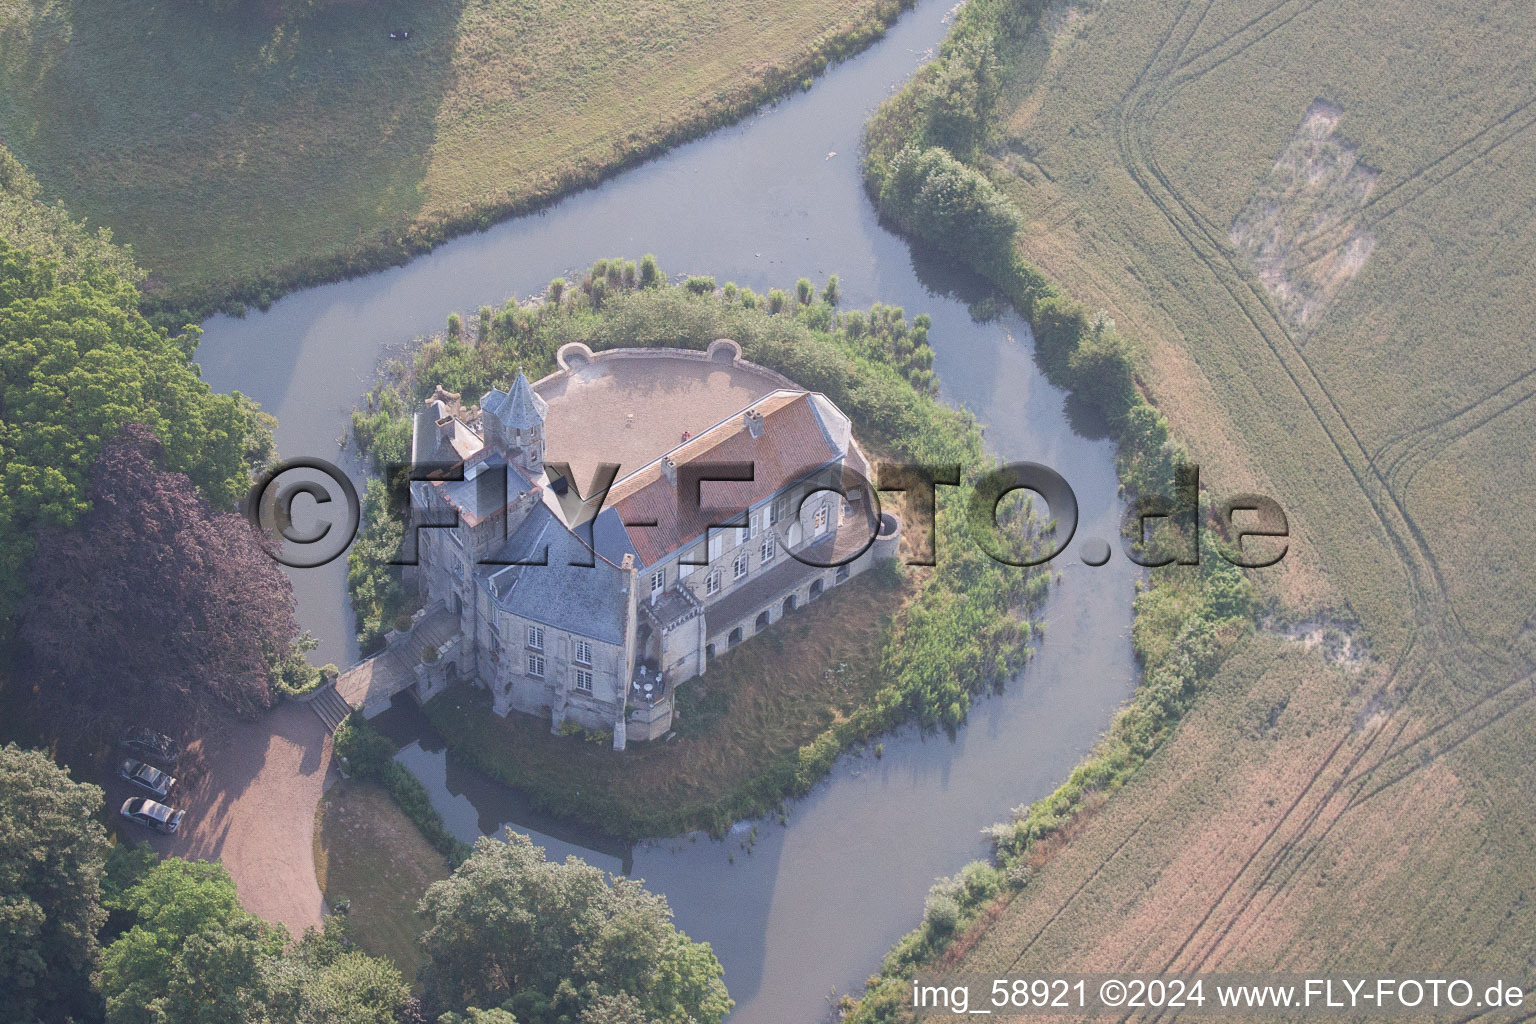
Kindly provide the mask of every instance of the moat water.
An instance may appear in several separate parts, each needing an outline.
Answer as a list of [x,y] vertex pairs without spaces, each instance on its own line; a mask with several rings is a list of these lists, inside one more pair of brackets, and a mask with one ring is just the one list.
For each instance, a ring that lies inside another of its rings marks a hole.
[[[399,758],[425,782],[450,829],[466,840],[510,827],[531,834],[557,859],[571,853],[642,880],[668,897],[681,928],[715,947],[737,1006],[731,1024],[822,1020],[836,995],[859,989],[892,943],[919,921],[928,885],[986,851],[979,830],[1052,789],[1091,747],[1135,682],[1128,626],[1136,570],[1118,552],[1105,567],[1087,568],[1076,555],[1086,538],[1115,538],[1121,510],[1110,443],[1076,432],[1062,393],[1048,386],[1034,364],[1028,326],[1015,316],[978,324],[967,309],[988,291],[970,276],[918,251],[880,225],[858,179],[858,147],[863,121],[932,53],[947,31],[950,0],[923,0],[874,47],[822,76],[811,90],[533,215],[454,241],[404,267],[289,295],[263,314],[208,320],[198,359],[215,389],[244,391],[277,416],[280,453],[335,459],[354,403],[371,387],[380,359],[460,312],[541,291],[546,282],[606,256],[655,254],[667,272],[707,274],[761,291],[839,273],[846,309],[880,301],[930,316],[942,399],[974,411],[997,455],[1046,463],[1066,476],[1078,496],[1081,522],[1071,548],[1052,564],[1063,575],[1046,605],[1044,638],[1030,666],[999,695],[980,701],[955,737],[908,729],[885,738],[882,759],[857,751],[841,758],[829,778],[788,808],[788,825],[770,821],[743,824],[723,842],[694,837],[629,846],[533,812],[519,796],[449,756],[418,711],[387,711],[378,722],[405,745]],[[319,569],[292,570],[301,623],[320,639],[319,659],[347,665],[356,655],[343,559]]]

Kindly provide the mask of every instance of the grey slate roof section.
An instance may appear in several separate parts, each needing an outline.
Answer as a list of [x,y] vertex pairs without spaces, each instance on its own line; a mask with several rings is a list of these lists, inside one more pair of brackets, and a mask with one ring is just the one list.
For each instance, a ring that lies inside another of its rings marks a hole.
[[531,384],[520,369],[509,393],[494,388],[483,397],[481,404],[483,412],[494,415],[507,429],[527,429],[544,424],[547,411],[547,402],[533,391]]
[[634,564],[639,565],[640,560],[616,509],[609,507],[603,509],[591,523],[591,536],[594,547],[599,555],[616,565],[621,565],[625,554],[636,555]]
[[469,462],[464,469],[465,479],[443,482],[440,493],[445,500],[460,512],[483,520],[496,514],[515,498],[531,490],[533,485],[515,466],[500,460],[492,461],[483,460]]
[[514,615],[606,643],[621,644],[627,613],[628,573],[598,557],[557,519],[547,507],[539,503],[490,561],[503,562],[547,560],[547,564],[483,566],[482,583],[499,606]]

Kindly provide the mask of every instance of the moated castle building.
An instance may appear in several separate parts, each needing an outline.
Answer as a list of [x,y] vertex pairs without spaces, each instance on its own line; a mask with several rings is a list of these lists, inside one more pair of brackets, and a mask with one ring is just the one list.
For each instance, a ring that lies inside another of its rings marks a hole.
[[[493,389],[468,408],[440,386],[415,419],[411,452],[418,467],[435,464],[440,478],[413,485],[419,522],[446,524],[417,530],[416,564],[406,576],[427,605],[416,620],[437,623],[433,662],[416,669],[418,697],[431,696],[459,676],[489,690],[495,713],[525,712],[613,733],[614,746],[662,737],[672,728],[675,687],[704,671],[712,658],[810,605],[824,593],[896,551],[900,524],[893,514],[878,514],[864,482],[869,466],[846,417],[828,398],[743,359],[736,343],[720,339],[706,350],[620,349],[595,354],[582,343],[567,344],[557,353],[558,371],[532,383],[520,371],[507,391]],[[618,465],[605,498],[593,498],[602,465]]]

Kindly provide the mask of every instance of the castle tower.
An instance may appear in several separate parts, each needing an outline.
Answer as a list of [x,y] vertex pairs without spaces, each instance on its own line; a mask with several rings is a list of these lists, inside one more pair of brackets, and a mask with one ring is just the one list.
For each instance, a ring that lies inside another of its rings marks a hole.
[[493,450],[521,468],[532,478],[543,472],[546,401],[535,393],[525,374],[520,369],[514,382],[507,393],[494,388],[482,398],[482,429],[486,443]]

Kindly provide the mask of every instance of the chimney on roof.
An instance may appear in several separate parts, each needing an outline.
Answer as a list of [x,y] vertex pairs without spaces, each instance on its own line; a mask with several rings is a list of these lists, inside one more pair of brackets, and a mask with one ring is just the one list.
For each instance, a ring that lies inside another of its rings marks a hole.
[[669,484],[675,488],[677,484],[677,467],[675,462],[671,456],[664,456],[661,461],[661,466],[662,472]]
[[437,436],[439,443],[448,444],[452,442],[454,435],[454,417],[446,415],[436,420]]
[[621,568],[628,570],[632,570],[634,567],[634,553],[625,553],[622,558]]
[[748,409],[744,416],[744,423],[751,438],[758,438],[762,435],[764,426],[764,418],[761,412],[754,409]]
[[458,416],[462,414],[461,393],[449,392],[439,383],[435,387],[433,394],[428,400],[429,405],[435,402],[441,402],[449,415]]

